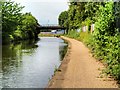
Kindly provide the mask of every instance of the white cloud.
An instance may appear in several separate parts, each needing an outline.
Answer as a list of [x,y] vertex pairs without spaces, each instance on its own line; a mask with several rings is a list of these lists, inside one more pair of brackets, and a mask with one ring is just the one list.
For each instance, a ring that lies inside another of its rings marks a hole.
[[37,18],[40,24],[49,24],[47,23],[52,24],[56,24],[58,23],[57,19],[58,21],[58,17],[61,12],[66,10],[68,9],[67,0],[25,0],[27,1],[23,0],[14,0],[14,1],[19,3],[23,6],[25,6],[25,9],[24,7],[23,12],[31,12],[33,15],[34,16]]

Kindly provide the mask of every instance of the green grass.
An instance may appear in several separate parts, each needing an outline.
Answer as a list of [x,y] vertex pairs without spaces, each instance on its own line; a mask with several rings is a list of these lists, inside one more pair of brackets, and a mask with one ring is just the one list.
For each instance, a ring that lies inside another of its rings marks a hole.
[[64,34],[40,34],[37,36],[44,37],[59,37]]

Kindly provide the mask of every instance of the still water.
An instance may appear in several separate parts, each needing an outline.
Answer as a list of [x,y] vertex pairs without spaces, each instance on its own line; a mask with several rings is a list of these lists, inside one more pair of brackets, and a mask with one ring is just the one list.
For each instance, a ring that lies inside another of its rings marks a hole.
[[42,88],[46,87],[46,86],[54,73],[55,68],[59,67],[60,64],[66,52],[67,48],[67,44],[62,39],[54,37],[40,37],[40,40],[36,41],[27,41],[20,43],[16,44],[4,45],[2,47],[2,64],[3,74],[2,87],[5,88]]

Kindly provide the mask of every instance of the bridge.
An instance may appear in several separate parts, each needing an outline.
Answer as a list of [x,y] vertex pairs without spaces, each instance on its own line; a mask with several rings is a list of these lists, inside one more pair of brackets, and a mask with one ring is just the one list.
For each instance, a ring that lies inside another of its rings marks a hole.
[[48,30],[53,29],[51,30],[63,29],[65,30],[66,28],[59,25],[51,24],[47,24],[45,25],[39,25],[38,24],[37,29],[41,30],[39,29],[43,30],[44,29],[50,29]]

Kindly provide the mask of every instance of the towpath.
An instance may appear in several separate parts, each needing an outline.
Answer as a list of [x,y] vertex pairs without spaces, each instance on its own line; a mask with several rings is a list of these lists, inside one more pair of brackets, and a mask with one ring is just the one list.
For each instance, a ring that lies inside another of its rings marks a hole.
[[51,81],[49,82],[48,87],[51,88],[115,88],[117,87],[116,83],[113,79],[109,78],[102,77],[101,73],[100,75],[102,69],[104,68],[103,64],[98,61],[94,58],[93,59],[92,55],[87,47],[81,42],[74,39],[69,38],[67,37],[63,37],[62,35],[62,38],[66,40],[70,43],[68,52],[63,61],[60,67],[53,77]]

